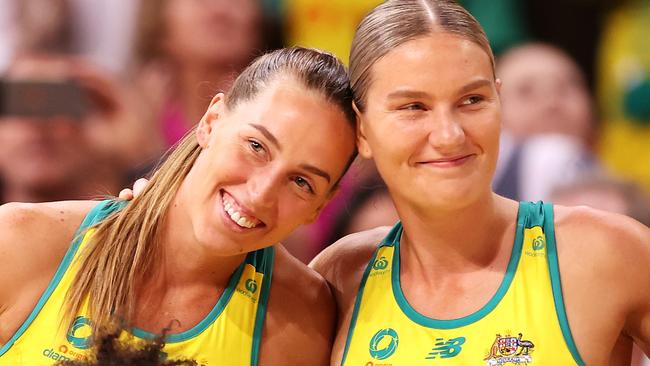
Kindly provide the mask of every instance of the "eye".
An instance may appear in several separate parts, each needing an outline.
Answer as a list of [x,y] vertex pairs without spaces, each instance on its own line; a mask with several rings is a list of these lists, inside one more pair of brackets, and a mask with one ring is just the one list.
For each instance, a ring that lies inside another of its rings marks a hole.
[[255,140],[251,139],[249,139],[248,142],[250,148],[255,152],[259,152],[264,151],[264,147],[260,143]]
[[301,189],[311,194],[314,194],[314,191],[312,187],[308,181],[305,178],[298,176],[293,179],[293,180],[296,185]]
[[400,110],[415,111],[421,111],[426,110],[426,108],[423,104],[419,103],[409,103],[411,104],[407,104],[399,108]]
[[472,95],[474,96],[470,96],[464,100],[461,104],[464,105],[475,105],[485,100],[485,98],[481,96],[477,95]]

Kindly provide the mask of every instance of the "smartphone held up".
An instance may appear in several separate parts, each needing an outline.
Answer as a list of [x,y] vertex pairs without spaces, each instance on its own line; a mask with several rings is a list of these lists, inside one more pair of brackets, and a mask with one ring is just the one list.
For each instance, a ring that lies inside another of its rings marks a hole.
[[76,80],[22,80],[0,79],[0,117],[17,117],[34,119],[65,118],[79,121],[83,120],[88,112],[90,101],[86,91]]

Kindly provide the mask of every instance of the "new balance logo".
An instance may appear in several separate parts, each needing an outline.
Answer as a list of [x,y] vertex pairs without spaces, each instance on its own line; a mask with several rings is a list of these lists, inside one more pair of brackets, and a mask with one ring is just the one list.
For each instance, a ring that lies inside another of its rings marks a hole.
[[453,338],[445,341],[443,338],[436,338],[436,342],[434,346],[431,351],[425,359],[448,358],[454,357],[458,355],[462,350],[462,346],[466,341],[465,337],[460,337],[456,338]]

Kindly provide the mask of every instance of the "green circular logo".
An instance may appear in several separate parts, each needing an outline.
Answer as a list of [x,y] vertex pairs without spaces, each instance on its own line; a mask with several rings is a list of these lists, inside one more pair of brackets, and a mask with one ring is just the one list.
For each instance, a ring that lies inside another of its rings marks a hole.
[[398,344],[398,337],[397,333],[394,329],[390,328],[380,330],[371,338],[369,348],[369,352],[372,357],[378,360],[383,360],[389,357],[394,354],[397,348]]
[[387,268],[388,264],[388,262],[385,257],[382,256],[374,262],[373,267],[374,270],[383,270]]
[[258,286],[255,280],[251,279],[247,279],[249,280],[246,280],[245,286],[248,291],[254,294],[256,291]]
[[[92,339],[91,328],[92,327],[90,319],[83,316],[77,316],[73,321],[66,335],[67,341],[75,347],[79,349],[87,349],[90,347]],[[84,332],[83,328],[88,335],[83,337],[78,334]]]
[[545,248],[545,241],[544,237],[540,236],[539,236],[533,240],[532,246],[533,250],[537,251],[541,250]]

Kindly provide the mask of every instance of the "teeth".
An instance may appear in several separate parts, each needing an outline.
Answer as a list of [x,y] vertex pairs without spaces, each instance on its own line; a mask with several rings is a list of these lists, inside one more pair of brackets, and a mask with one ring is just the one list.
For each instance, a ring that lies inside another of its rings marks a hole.
[[249,228],[253,228],[257,226],[256,222],[247,218],[239,213],[229,202],[224,202],[223,206],[225,211],[227,212],[233,221],[242,227]]

